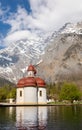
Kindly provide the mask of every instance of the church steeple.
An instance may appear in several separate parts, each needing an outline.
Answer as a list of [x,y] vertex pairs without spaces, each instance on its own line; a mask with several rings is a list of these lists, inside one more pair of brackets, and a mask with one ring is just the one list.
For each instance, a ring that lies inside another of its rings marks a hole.
[[27,68],[28,76],[29,77],[34,77],[36,73],[36,70],[33,65],[29,65],[28,70]]

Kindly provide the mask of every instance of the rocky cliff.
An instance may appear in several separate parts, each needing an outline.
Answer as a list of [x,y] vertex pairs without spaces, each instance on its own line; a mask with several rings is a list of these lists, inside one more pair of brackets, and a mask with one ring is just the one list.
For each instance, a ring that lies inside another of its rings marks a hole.
[[74,32],[68,32],[70,33],[65,32],[61,34],[54,38],[53,42],[46,47],[45,54],[42,56],[43,62],[39,64],[39,66],[37,67],[40,73],[41,76],[45,78],[47,82],[60,82],[65,80],[68,81],[73,81],[81,84],[82,82],[82,34],[80,33],[81,34]]

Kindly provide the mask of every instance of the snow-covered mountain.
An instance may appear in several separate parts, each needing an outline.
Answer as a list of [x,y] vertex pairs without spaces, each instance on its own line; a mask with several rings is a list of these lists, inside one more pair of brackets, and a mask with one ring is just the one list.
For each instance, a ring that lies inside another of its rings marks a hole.
[[[41,71],[40,75],[44,76],[45,78],[47,75],[47,80],[53,79],[53,81],[58,77],[58,73],[63,71],[59,68],[61,68],[64,66],[68,66],[67,68],[71,65],[75,64],[78,62],[72,60],[71,62],[69,59],[69,66],[67,60],[66,61],[64,60],[68,55],[67,50],[69,50],[69,55],[71,55],[74,50],[78,49],[78,45],[81,49],[82,38],[81,40],[82,34],[82,22],[79,23],[75,24],[68,23],[63,26],[59,31],[49,32],[47,34],[43,34],[39,35],[29,36],[25,39],[21,39],[12,43],[7,47],[3,49],[0,50],[0,76],[3,78],[8,79],[8,80],[16,83],[18,79],[25,75],[25,74],[27,67],[30,63],[35,65],[39,66],[39,67]],[[81,65],[82,59],[81,61],[82,57],[81,51],[78,50],[79,56],[76,57],[76,59],[80,59],[78,61]],[[44,74],[43,70],[41,69],[45,68],[45,72]],[[71,56],[72,58],[73,56],[73,55]],[[51,71],[51,75],[50,73]],[[45,74],[45,76],[43,75]]]
[[42,61],[40,57],[43,53],[44,55],[44,49],[49,41],[50,41],[50,37],[48,35],[50,34],[41,36],[37,35],[33,37],[32,36],[25,39],[21,39],[12,43],[7,47],[5,48],[0,50],[0,76],[9,80],[9,81],[16,82],[19,78],[23,76],[23,73],[25,73],[27,67],[30,63],[33,64],[37,64],[41,62]]

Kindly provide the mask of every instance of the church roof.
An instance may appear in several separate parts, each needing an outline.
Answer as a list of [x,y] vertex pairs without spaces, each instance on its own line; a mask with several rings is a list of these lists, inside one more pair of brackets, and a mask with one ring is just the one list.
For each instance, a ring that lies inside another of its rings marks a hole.
[[37,86],[42,87],[44,87],[46,85],[44,80],[38,77],[36,77]]
[[24,87],[25,79],[26,78],[23,78],[19,80],[17,84],[17,87]]
[[23,78],[18,81],[17,86],[18,87],[28,87],[32,86],[37,87],[35,86],[40,87],[45,87],[46,84],[45,84],[44,80],[38,77],[34,78],[36,77],[25,77],[27,78]]
[[25,77],[27,78],[23,78],[18,81],[17,86],[18,87],[24,87],[27,86],[25,87],[30,86],[28,87],[32,86],[36,86],[36,81],[34,77]]
[[28,71],[34,71],[34,74],[36,74],[36,70],[34,66],[33,65],[29,65],[29,66],[27,70]]
[[24,82],[24,86],[27,86],[25,87],[30,86],[36,86],[36,81],[34,77],[27,77]]
[[[31,86],[36,87],[45,87],[45,85],[46,85],[44,80],[39,77],[26,77],[21,79],[20,79],[17,84],[17,87],[20,87],[18,88],[23,87],[33,87]],[[36,72],[36,70],[33,65],[30,65],[27,70],[28,71],[34,71],[35,74]]]

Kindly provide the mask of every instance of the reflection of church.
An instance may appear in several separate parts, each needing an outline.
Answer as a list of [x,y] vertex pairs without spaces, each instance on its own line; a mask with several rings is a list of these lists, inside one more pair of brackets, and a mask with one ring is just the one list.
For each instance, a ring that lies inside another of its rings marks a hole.
[[18,81],[17,86],[17,94],[16,103],[19,104],[27,104],[31,105],[38,104],[45,104],[47,103],[46,94],[46,89],[44,80],[40,78],[35,76],[36,74],[36,70],[33,65],[30,65],[27,70],[28,72],[28,76],[26,77],[24,77]]
[[16,128],[19,130],[46,130],[47,124],[47,106],[43,107],[16,107],[16,120],[17,124],[16,122]]

